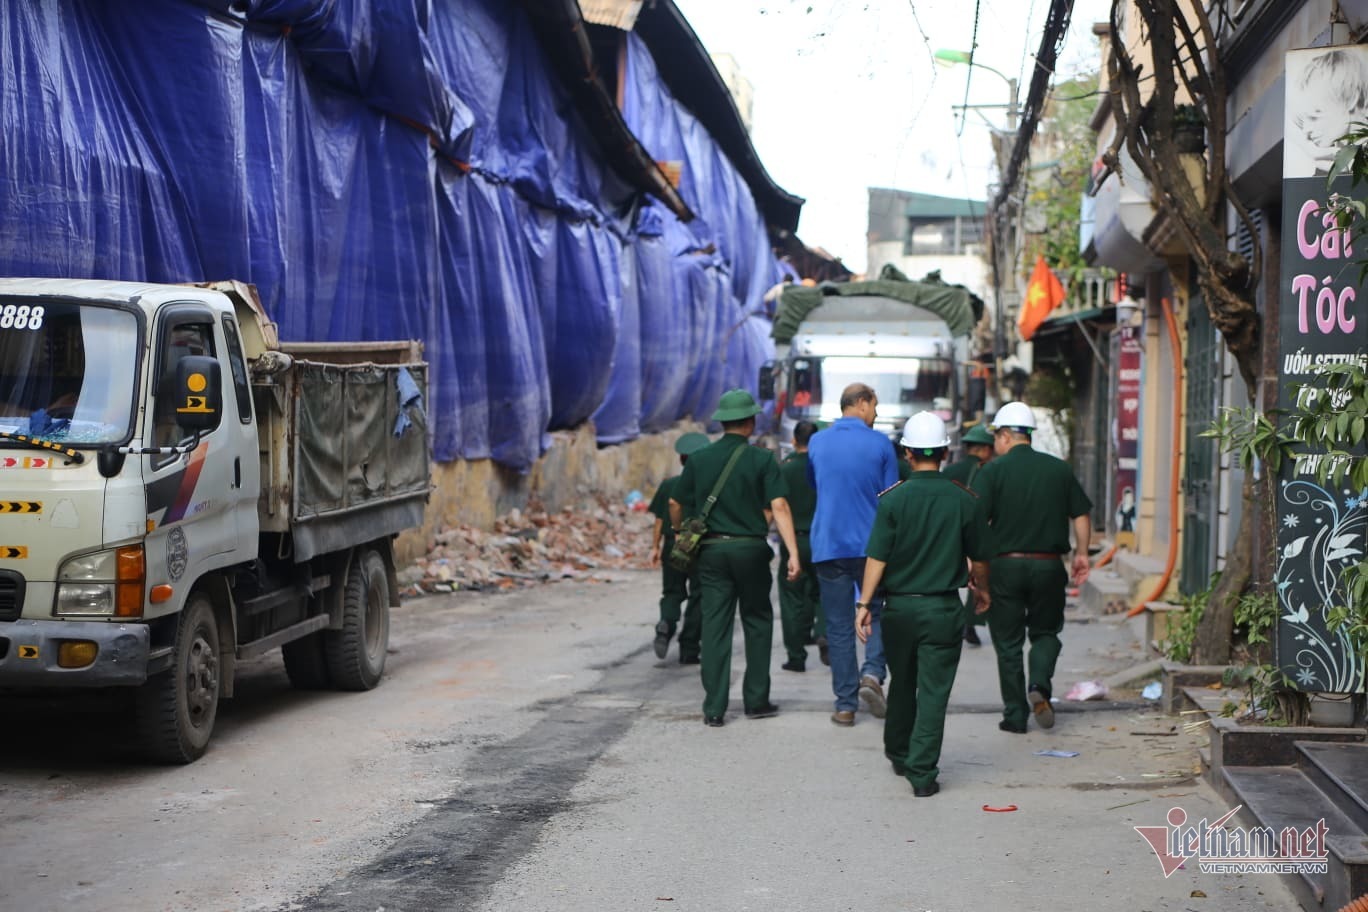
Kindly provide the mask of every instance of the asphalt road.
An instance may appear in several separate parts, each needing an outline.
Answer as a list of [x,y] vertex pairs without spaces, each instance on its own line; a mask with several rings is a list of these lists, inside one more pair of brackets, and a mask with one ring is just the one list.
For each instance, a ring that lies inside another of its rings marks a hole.
[[[656,595],[653,575],[618,572],[610,582],[563,583],[509,594],[463,594],[414,600],[395,613],[386,681],[367,694],[295,693],[276,655],[250,663],[206,757],[187,768],[143,767],[126,750],[121,719],[89,708],[0,704],[0,910],[249,910],[335,912],[558,910],[862,910],[1287,910],[1296,905],[1275,876],[1207,875],[1186,868],[1167,878],[1132,826],[1161,825],[1170,806],[1213,819],[1228,809],[1194,774],[1199,736],[1162,734],[1176,725],[1125,693],[1116,702],[1062,707],[1055,730],[1013,737],[999,732],[991,646],[965,652],[952,701],[938,797],[917,800],[883,760],[880,723],[863,715],[852,730],[831,726],[829,678],[813,654],[807,674],[784,673],[776,621],[773,698],[783,710],[774,720],[744,720],[737,691],[724,729],[702,727],[697,669],[656,660],[649,647]],[[1123,668],[1140,658],[1133,628],[1113,621],[1067,626],[1060,687]],[[1036,756],[1048,747],[1081,752],[1074,759]],[[739,688],[739,648],[732,675]]]

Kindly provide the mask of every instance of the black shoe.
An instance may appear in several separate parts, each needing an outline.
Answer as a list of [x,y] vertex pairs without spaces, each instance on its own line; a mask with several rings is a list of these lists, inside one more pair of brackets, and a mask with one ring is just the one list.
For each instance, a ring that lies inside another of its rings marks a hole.
[[779,706],[768,702],[753,709],[746,709],[744,714],[747,718],[754,719],[758,719],[769,718],[777,715],[779,711]]
[[722,727],[724,724],[724,716],[704,716],[704,724],[709,727]]
[[940,791],[938,783],[934,781],[925,786],[913,786],[913,792],[915,797],[930,797],[935,795]]
[[668,651],[669,642],[674,632],[669,622],[663,620],[658,622],[655,628],[655,637],[653,642],[653,646],[655,654],[659,659],[664,659]]
[[791,660],[785,663],[780,667],[784,670],[794,672],[805,672],[805,663]]
[[1027,730],[1025,725],[1016,725],[1005,720],[1001,720],[998,727],[1001,731],[1018,734],[1025,734]]
[[893,773],[897,776],[904,777],[906,773],[905,767],[901,764],[895,761],[890,760],[890,765]]
[[964,642],[972,646],[981,646],[982,642],[976,631],[975,625],[971,624],[966,624],[963,637]]
[[701,658],[697,655],[693,655],[691,656],[681,656],[679,660],[679,664],[684,665],[697,665],[701,663]]
[[818,647],[820,660],[823,665],[830,666],[828,641],[825,635],[817,638],[816,644]]

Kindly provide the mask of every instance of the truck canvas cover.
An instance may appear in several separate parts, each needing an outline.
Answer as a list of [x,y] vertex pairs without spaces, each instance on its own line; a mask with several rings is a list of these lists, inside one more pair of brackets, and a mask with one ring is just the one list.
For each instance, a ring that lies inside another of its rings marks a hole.
[[967,335],[982,316],[984,302],[962,286],[945,284],[939,281],[911,281],[892,265],[885,265],[877,280],[788,287],[781,295],[774,320],[771,335],[778,344],[789,344],[809,314],[832,297],[880,297],[901,302],[934,314],[944,321],[954,336]]

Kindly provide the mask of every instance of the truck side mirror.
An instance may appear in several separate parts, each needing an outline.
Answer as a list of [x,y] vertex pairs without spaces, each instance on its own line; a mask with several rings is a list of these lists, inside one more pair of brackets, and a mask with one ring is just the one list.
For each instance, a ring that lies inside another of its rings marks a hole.
[[776,365],[774,361],[768,361],[763,364],[759,370],[758,379],[758,400],[763,401],[773,401],[776,397],[775,371]]
[[213,357],[201,356],[184,356],[177,362],[175,384],[172,396],[175,407],[176,424],[183,429],[192,432],[208,432],[219,426],[222,410],[222,394],[221,369],[218,361]]

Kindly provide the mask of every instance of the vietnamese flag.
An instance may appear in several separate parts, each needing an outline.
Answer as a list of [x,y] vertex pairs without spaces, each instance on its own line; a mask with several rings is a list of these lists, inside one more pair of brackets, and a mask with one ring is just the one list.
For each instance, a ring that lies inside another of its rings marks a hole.
[[1041,255],[1037,260],[1027,290],[1025,303],[1020,312],[1018,321],[1020,336],[1023,341],[1029,341],[1039,326],[1059,304],[1065,300],[1066,294],[1061,282],[1048,267]]

